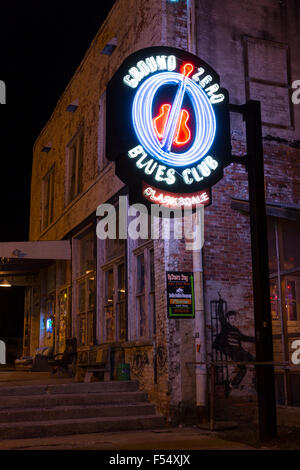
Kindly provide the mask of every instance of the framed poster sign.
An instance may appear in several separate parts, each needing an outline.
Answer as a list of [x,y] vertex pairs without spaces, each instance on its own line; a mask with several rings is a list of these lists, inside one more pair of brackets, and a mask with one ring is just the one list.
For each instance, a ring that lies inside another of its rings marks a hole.
[[167,289],[167,295],[168,317],[171,318],[195,318],[195,308],[194,285],[194,277],[192,272],[182,272],[166,271]]

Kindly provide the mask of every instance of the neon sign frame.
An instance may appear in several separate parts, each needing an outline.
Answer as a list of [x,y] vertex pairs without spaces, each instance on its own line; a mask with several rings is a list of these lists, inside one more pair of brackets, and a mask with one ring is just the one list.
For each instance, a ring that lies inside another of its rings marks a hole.
[[[107,89],[107,159],[116,162],[116,174],[130,188],[130,202],[145,202],[142,193],[142,181],[161,190],[178,194],[192,194],[211,187],[223,177],[223,168],[230,163],[231,147],[229,116],[229,102],[227,90],[220,87],[220,79],[217,73],[207,64],[199,58],[182,50],[166,47],[151,47],[136,52],[126,59],[109,83]],[[187,124],[185,133],[178,139],[182,117]],[[156,125],[156,118],[161,118],[164,112],[165,116],[159,131]]]
[[[153,121],[152,110],[154,97],[160,87],[170,84],[181,85],[183,75],[175,72],[162,72],[147,79],[138,89],[133,100],[132,113],[132,119],[134,128],[140,143],[149,154],[166,164],[182,167],[197,163],[209,150],[216,135],[216,122],[214,112],[211,104],[207,96],[201,88],[189,78],[185,78],[185,90],[187,94],[191,95],[195,116],[196,125],[195,134],[195,139],[191,148],[182,153],[177,153],[164,150],[164,143],[161,147],[153,128]],[[178,108],[181,103],[176,103],[172,106]],[[175,129],[173,129],[173,136],[175,133]],[[171,125],[174,127],[174,121]]]

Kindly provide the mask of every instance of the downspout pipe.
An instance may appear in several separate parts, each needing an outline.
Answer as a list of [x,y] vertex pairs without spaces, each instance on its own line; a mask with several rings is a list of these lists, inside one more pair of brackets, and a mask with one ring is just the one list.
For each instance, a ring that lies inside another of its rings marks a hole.
[[[193,252],[194,292],[195,290],[195,352],[196,362],[202,362],[206,361],[206,324],[205,319],[204,296],[203,270],[202,251],[204,227],[204,210],[203,208],[196,212],[196,219],[194,222],[194,234],[196,230],[201,233],[200,242],[198,241],[196,249]],[[196,407],[206,407],[207,403],[207,369],[206,364],[196,364],[195,368],[196,388]]]

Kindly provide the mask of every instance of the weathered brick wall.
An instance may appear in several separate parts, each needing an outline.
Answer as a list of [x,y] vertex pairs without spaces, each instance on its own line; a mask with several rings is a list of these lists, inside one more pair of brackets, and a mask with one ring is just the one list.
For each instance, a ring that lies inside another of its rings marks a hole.
[[[220,2],[219,0],[201,1],[196,0],[197,55],[207,62],[221,75],[221,85],[228,89],[231,103],[243,104],[246,99],[246,85],[245,81],[246,67],[246,56],[243,42],[246,37],[266,40],[289,48],[289,62],[286,66],[291,82],[300,78],[300,64],[299,57],[300,37],[299,33],[300,19],[299,1],[295,0],[280,1],[274,0],[227,0]],[[294,105],[293,109],[295,124],[294,128],[284,129],[265,126],[262,134],[275,136],[291,141],[300,140],[300,106]],[[233,116],[233,124],[232,128],[239,138],[243,138],[243,123],[239,117]],[[268,77],[268,71],[263,71],[266,57],[262,57],[253,66],[252,76],[256,69],[263,78],[264,72]],[[274,106],[274,112],[280,112],[281,103],[279,95],[273,94],[271,106]],[[270,58],[268,65],[276,70],[278,57]],[[271,76],[272,81],[276,82],[280,79],[276,76]]]
[[[208,349],[208,359],[211,354],[211,343],[209,339],[211,335],[210,313],[210,300],[218,300],[219,294],[228,303],[228,310],[234,310],[238,312],[238,321],[237,326],[243,334],[254,336],[251,247],[250,232],[250,222],[248,214],[231,209],[231,198],[248,199],[247,173],[242,165],[233,164],[225,169],[224,177],[213,189],[212,196],[213,204],[205,210],[204,278],[205,282],[205,301],[206,309]],[[266,201],[295,205],[299,205],[300,169],[299,161],[300,155],[300,150],[288,146],[269,142],[264,140],[264,153]],[[238,388],[231,391],[231,395],[240,395],[255,394],[253,379],[254,372],[253,368],[248,368],[248,372]],[[245,154],[245,144],[240,141],[233,141],[233,154],[238,155]],[[242,343],[245,349],[255,356],[255,349],[253,344]],[[230,374],[231,378],[235,375],[232,368]]]
[[[288,64],[291,81],[300,77],[300,64],[298,59],[300,11],[298,3],[293,1],[279,2],[269,0],[242,2],[235,0],[220,2],[214,0],[209,2],[196,2],[197,26],[197,54],[217,70],[221,78],[221,85],[228,89],[231,103],[243,104],[246,100],[246,88],[245,84],[246,64],[245,48],[243,42],[246,36],[265,40],[289,46],[290,60]],[[242,333],[252,336],[254,333],[249,215],[231,209],[231,198],[248,199],[247,175],[242,165],[233,164],[224,170],[224,178],[213,188],[212,195],[213,203],[205,212],[204,272],[208,360],[211,352],[210,300],[217,300],[220,292],[222,298],[228,302],[228,310],[236,310],[238,314],[238,327]],[[300,107],[291,104],[295,126],[285,129],[277,127],[263,126],[265,165],[266,202],[300,205],[299,167]],[[233,155],[242,155],[246,153],[244,123],[239,115],[231,115],[232,151]],[[238,388],[230,390],[230,397],[247,396],[255,393],[253,385],[253,369],[249,368],[248,372]],[[283,112],[280,96],[276,91],[268,105],[274,108],[274,112]],[[244,342],[242,346],[254,356],[255,352],[254,344]],[[261,74],[264,70],[264,57],[254,65]],[[276,69],[276,56],[269,63]],[[236,371],[230,369],[230,378],[234,377]],[[272,80],[277,81],[275,75]]]

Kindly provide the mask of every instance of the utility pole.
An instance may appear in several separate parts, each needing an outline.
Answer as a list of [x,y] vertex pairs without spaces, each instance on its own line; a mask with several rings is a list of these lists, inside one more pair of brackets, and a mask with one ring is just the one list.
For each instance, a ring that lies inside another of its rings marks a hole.
[[[260,102],[251,100],[244,105],[230,105],[230,111],[242,114],[246,123],[247,156],[241,158],[232,156],[232,162],[240,162],[245,164],[248,172],[251,238],[253,292],[256,347],[256,362],[273,362],[273,349],[272,326],[270,299],[267,224],[265,201],[264,178],[264,164]],[[266,440],[271,439],[277,435],[276,405],[274,375],[274,365],[269,365],[256,365],[259,430],[260,440]]]
[[[260,101],[248,101],[245,107],[247,150],[247,161],[250,209],[251,239],[253,283],[253,292],[255,319],[256,361],[273,361],[272,323],[270,301],[269,272],[266,211],[265,204],[264,173],[264,162],[262,136]],[[274,379],[274,369],[273,365],[256,366],[259,421],[259,433],[262,440],[273,438],[277,435],[275,390]]]

